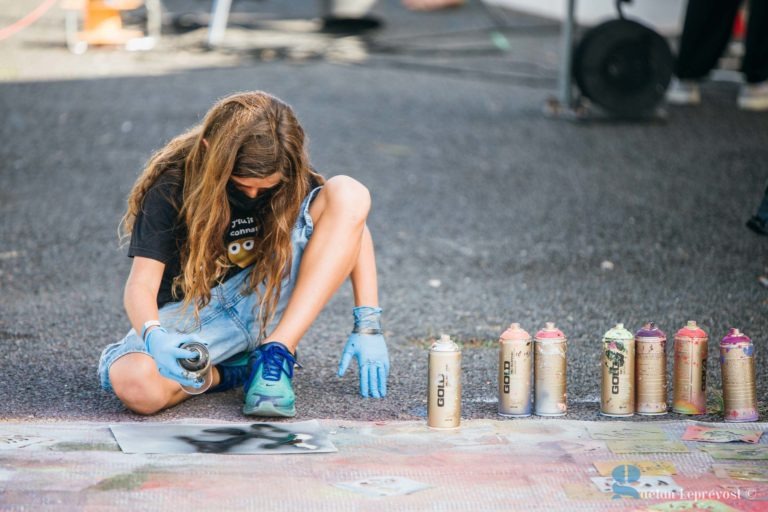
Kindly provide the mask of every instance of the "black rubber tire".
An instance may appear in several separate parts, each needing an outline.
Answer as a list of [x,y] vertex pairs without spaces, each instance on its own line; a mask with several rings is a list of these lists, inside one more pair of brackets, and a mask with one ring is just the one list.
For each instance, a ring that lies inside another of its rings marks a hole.
[[609,112],[622,117],[641,117],[651,114],[662,101],[672,76],[674,62],[672,53],[666,40],[651,28],[632,20],[618,19],[605,22],[588,30],[577,45],[574,54],[572,70],[574,78],[583,95]]

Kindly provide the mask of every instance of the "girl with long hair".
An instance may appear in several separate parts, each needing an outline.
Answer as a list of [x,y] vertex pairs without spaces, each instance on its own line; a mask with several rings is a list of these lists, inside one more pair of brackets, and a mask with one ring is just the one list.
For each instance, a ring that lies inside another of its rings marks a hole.
[[113,392],[130,410],[149,415],[178,403],[190,396],[182,387],[201,385],[178,361],[199,355],[180,346],[193,340],[206,345],[213,365],[210,392],[223,391],[242,385],[245,391],[244,414],[259,416],[295,416],[292,381],[297,345],[319,312],[347,277],[351,278],[354,294],[354,327],[343,350],[338,372],[342,377],[354,357],[358,360],[360,392],[365,397],[385,397],[389,365],[388,351],[381,330],[374,248],[366,222],[371,200],[367,188],[350,177],[338,176],[325,180],[309,164],[304,132],[289,105],[270,95],[257,91],[230,95],[214,105],[200,124],[178,136],[152,156],[130,193],[120,232],[130,239],[128,254],[133,260],[124,293],[124,305],[133,329],[122,340],[103,349],[98,372],[102,387]]

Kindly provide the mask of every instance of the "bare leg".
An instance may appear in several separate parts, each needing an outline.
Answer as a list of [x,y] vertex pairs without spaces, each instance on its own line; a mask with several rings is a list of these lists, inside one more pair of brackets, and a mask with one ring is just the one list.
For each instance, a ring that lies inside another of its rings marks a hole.
[[[129,353],[116,360],[109,369],[110,382],[117,396],[129,409],[137,413],[146,415],[153,414],[163,409],[176,405],[190,396],[182,390],[178,382],[161,376],[152,357],[143,353]],[[218,373],[215,373],[214,381],[218,381]]]
[[[266,339],[280,341],[294,353],[299,341],[326,303],[354,269],[358,270],[353,278],[355,284],[355,295],[362,300],[377,300],[376,293],[370,291],[371,282],[375,285],[375,264],[373,260],[373,245],[365,243],[365,222],[370,206],[370,196],[366,188],[354,179],[344,176],[336,176],[328,181],[309,209],[316,228],[304,252],[295,288],[283,314],[274,331]],[[365,262],[361,268],[357,269],[361,251]],[[374,269],[372,281],[370,268]]]

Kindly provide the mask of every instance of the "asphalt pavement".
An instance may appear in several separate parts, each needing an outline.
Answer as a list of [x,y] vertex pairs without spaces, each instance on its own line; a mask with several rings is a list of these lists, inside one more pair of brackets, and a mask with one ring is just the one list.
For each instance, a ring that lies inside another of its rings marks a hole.
[[[386,25],[366,38],[317,36],[317,21],[285,27],[278,20],[309,21],[319,15],[315,2],[235,4],[244,10],[221,49],[203,50],[204,31],[169,31],[155,50],[140,53],[96,48],[75,56],[63,44],[63,12],[57,8],[19,34],[0,43],[0,236],[0,419],[18,421],[140,421],[113,396],[99,389],[95,371],[102,347],[122,337],[129,327],[122,305],[122,289],[131,263],[116,234],[127,195],[148,156],[173,136],[197,122],[215,100],[235,91],[262,89],[291,103],[309,135],[312,162],[324,175],[348,174],[370,188],[374,204],[369,223],[376,245],[384,326],[392,360],[388,397],[382,401],[358,397],[355,371],[340,380],[335,374],[341,350],[352,325],[350,289],[347,285],[334,297],[300,345],[303,368],[296,375],[298,419],[415,420],[425,417],[427,346],[443,332],[463,343],[463,417],[496,418],[497,336],[513,321],[533,333],[551,320],[568,336],[569,418],[598,419],[600,339],[618,321],[634,331],[652,319],[671,337],[688,320],[696,320],[710,335],[709,381],[711,402],[716,405],[720,383],[716,343],[733,326],[747,333],[757,344],[758,394],[764,419],[768,393],[768,290],[757,279],[768,271],[768,238],[752,234],[743,224],[757,207],[768,177],[768,114],[738,111],[736,82],[706,82],[700,108],[668,108],[666,119],[648,122],[601,119],[582,122],[545,118],[541,105],[556,91],[558,24],[494,7],[491,14],[474,1],[451,11],[412,14],[397,3],[377,4],[374,11]],[[239,421],[242,391],[195,398],[148,419],[152,422],[191,417]],[[14,2],[2,1],[4,26],[26,11]],[[167,21],[182,6],[167,1]],[[506,36],[510,50],[502,51],[496,32]],[[207,10],[208,2],[195,2],[184,9]]]

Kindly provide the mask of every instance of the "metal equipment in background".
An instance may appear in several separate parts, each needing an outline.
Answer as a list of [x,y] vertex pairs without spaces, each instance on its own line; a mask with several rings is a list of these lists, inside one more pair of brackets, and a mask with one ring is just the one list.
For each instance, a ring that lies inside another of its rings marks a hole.
[[[606,21],[586,31],[576,45],[573,41],[575,0],[568,0],[567,11],[562,30],[562,59],[560,72],[558,97],[549,100],[545,108],[546,113],[555,117],[566,116],[581,118],[589,117],[598,112],[607,116],[638,119],[658,117],[665,93],[671,79],[674,60],[670,47],[666,40],[654,30],[640,22],[628,19],[623,15],[622,4],[632,0],[615,0],[619,19]],[[574,94],[574,80],[578,88],[578,93]]]

